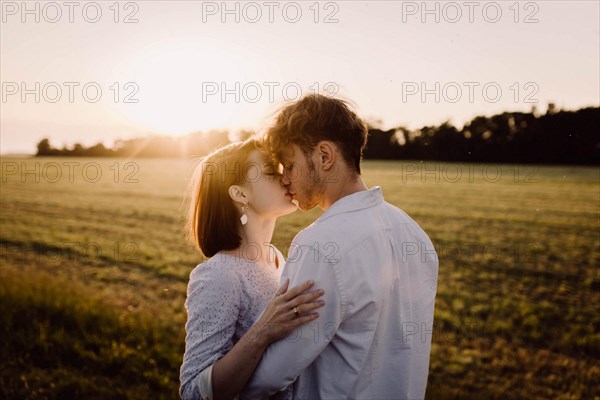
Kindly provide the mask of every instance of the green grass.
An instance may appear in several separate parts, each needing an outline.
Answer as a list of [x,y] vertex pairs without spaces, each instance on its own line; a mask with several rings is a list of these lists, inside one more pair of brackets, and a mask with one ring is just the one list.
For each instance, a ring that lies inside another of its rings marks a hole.
[[2,341],[0,345],[3,362],[3,370],[0,376],[0,392],[3,398],[160,398],[171,398],[169,394],[176,384],[174,375],[163,373],[179,361],[178,353],[172,350],[181,348],[180,337],[176,327],[167,325],[164,320],[155,320],[147,313],[129,313],[113,309],[113,305],[101,300],[81,286],[69,280],[27,268],[26,271],[9,269],[3,270],[0,286]]
[[[182,198],[192,166],[188,160],[136,160],[129,166],[127,160],[54,158],[28,159],[3,158],[0,204],[0,320],[2,368],[0,372],[0,398],[177,398],[179,367],[183,351],[185,312],[183,307],[188,274],[203,258],[185,242],[182,232]],[[455,164],[365,161],[362,172],[368,185],[381,185],[386,200],[407,212],[424,228],[433,241],[440,258],[440,266],[428,390],[429,399],[547,399],[600,398],[596,388],[600,386],[600,294],[600,175],[596,168],[551,166],[538,167]],[[298,213],[279,219],[273,241],[285,253],[294,235],[320,215],[320,210]],[[22,163],[32,172],[38,162],[39,180],[33,173],[21,177]],[[58,180],[50,163],[57,163],[63,174]],[[77,162],[70,182],[68,162]],[[96,166],[103,175],[94,183]],[[82,172],[87,165],[87,181]]]

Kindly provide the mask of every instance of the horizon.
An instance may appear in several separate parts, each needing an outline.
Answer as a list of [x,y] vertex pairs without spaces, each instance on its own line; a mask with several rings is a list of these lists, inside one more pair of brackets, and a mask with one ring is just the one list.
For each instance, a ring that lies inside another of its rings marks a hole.
[[[179,135],[175,135],[155,133],[151,133],[141,136],[136,136],[124,139],[120,138],[115,139],[109,144],[99,141],[100,142],[90,144],[90,146],[98,144],[103,144],[107,149],[114,148],[118,140],[141,140],[153,137],[160,137],[177,139],[192,135],[203,134],[209,134],[213,131],[223,131],[227,132],[229,137],[235,137],[236,132],[239,133],[239,131],[230,131],[223,129],[216,129],[211,131],[199,131],[199,130]],[[36,156],[37,151],[29,153],[9,152],[0,152],[0,156],[10,157],[25,156]],[[369,126],[369,130],[373,129],[382,131],[397,130],[404,127],[400,126],[394,127]],[[589,108],[598,108],[598,106],[585,106],[577,109],[558,109],[554,112],[562,112],[560,111],[572,112]],[[545,111],[536,110],[536,114],[538,117],[547,113],[549,108],[547,107]],[[504,113],[510,113],[514,111],[505,111],[501,113],[492,115],[481,115],[487,118]],[[459,131],[464,128],[464,124],[454,125]],[[72,143],[66,147],[64,144],[62,148],[72,148],[76,143]],[[427,126],[435,126],[433,125],[425,125],[411,130],[416,130],[421,129]],[[231,142],[235,142],[241,139],[230,139]],[[261,134],[261,132],[253,132],[253,134]],[[48,138],[51,145],[53,145],[52,140]],[[47,139],[45,137],[39,140]],[[528,112],[532,113],[532,109]],[[379,122],[375,119],[375,123]],[[438,126],[445,122],[441,122]],[[55,147],[58,149],[61,147]],[[169,156],[164,156],[168,158]]]

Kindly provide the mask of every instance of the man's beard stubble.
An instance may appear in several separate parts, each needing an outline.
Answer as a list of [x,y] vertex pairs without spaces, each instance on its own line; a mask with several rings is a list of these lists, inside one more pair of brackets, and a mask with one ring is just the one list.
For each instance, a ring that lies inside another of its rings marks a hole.
[[304,191],[304,199],[307,200],[303,203],[299,203],[299,208],[304,211],[308,211],[318,205],[325,192],[325,184],[323,179],[319,175],[316,169],[313,160],[307,154],[305,157],[308,168],[308,175],[304,183],[304,187],[300,189]]

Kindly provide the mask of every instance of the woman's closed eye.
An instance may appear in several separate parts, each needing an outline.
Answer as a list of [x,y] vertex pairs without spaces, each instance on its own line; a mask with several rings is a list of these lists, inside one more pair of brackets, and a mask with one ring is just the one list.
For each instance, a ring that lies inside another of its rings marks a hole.
[[281,177],[284,175],[278,172],[267,172],[264,174],[270,177]]
[[282,177],[282,168],[280,167],[280,163],[279,165],[270,165],[263,173],[268,176],[273,177]]

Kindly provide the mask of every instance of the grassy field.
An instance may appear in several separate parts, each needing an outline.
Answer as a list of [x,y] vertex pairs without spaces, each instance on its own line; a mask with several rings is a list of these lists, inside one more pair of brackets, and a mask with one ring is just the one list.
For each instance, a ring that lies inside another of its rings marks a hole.
[[[203,258],[182,239],[182,197],[191,169],[190,161],[50,158],[28,159],[2,158],[0,233],[0,358],[0,398],[12,399],[121,398],[178,398],[178,374],[184,347],[185,293],[189,273]],[[600,399],[600,176],[597,168],[365,161],[363,175],[368,185],[380,185],[387,201],[403,209],[417,221],[432,238],[440,259],[440,266],[427,399]],[[318,209],[307,213],[297,212],[279,220],[273,242],[285,253],[294,235],[320,215]]]

